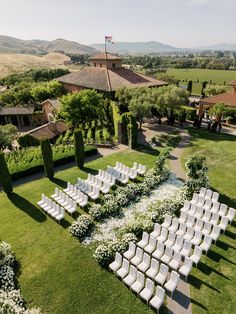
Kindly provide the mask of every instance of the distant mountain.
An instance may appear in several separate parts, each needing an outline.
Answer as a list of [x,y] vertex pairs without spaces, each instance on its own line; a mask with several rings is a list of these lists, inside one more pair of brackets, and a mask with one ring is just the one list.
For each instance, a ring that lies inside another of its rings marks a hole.
[[[115,42],[115,44],[109,44],[109,51],[113,53],[126,54],[144,54],[166,52],[175,52],[184,50],[185,49],[178,48],[168,45],[155,41],[150,41],[148,42]],[[104,44],[92,44],[90,46],[98,50],[104,50]]]
[[51,52],[58,52],[66,54],[92,54],[96,53],[96,49],[76,42],[70,41],[63,39],[57,39],[52,41],[36,40],[23,40],[12,37],[0,35],[0,53],[14,53],[27,54],[40,55],[45,54]]
[[211,50],[215,51],[219,50],[224,51],[236,51],[236,43],[234,44],[223,43],[219,43],[219,44],[208,46],[196,48],[199,50]]

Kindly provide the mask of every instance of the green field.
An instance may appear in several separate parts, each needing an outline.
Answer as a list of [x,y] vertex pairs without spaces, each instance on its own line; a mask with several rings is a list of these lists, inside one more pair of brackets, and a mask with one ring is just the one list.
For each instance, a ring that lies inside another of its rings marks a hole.
[[[212,246],[208,254],[201,259],[198,269],[194,268],[191,273],[189,280],[191,287],[192,309],[194,314],[199,314],[208,313],[217,314],[221,313],[224,314],[235,313],[236,303],[235,295],[236,293],[236,260],[235,256],[236,244],[236,224],[234,220],[231,226],[227,228],[225,235],[221,236],[215,245]],[[198,153],[203,154],[206,158],[209,169],[209,175],[211,186],[221,194],[220,201],[232,207],[236,208],[236,192],[235,188],[236,176],[236,137],[231,135],[210,133],[206,130],[201,130],[189,129],[192,138],[191,145],[185,149],[182,160],[183,166],[188,157],[194,153]]]
[[167,72],[168,75],[172,75],[176,77],[177,79],[181,80],[180,85],[187,85],[187,81],[192,80],[193,82],[193,94],[198,95],[200,95],[202,84],[200,84],[204,81],[208,81],[208,82],[212,81],[212,84],[222,85],[226,85],[232,81],[234,79],[236,79],[236,71],[219,70],[199,69],[168,69]]

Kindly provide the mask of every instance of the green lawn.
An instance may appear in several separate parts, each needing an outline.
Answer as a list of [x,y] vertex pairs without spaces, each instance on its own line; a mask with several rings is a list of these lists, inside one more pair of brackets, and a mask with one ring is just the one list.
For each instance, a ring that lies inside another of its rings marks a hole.
[[236,71],[219,70],[199,69],[167,69],[167,74],[175,76],[177,79],[181,80],[180,84],[185,86],[187,85],[187,81],[192,80],[193,82],[193,94],[200,95],[201,90],[203,81],[208,81],[208,82],[212,81],[213,84],[222,85],[226,84],[226,85],[234,79],[236,78]]
[[[93,258],[94,247],[81,245],[79,241],[69,235],[68,227],[72,220],[67,214],[65,223],[61,226],[46,216],[37,208],[36,203],[40,198],[42,192],[49,196],[53,191],[56,185],[62,187],[66,186],[66,181],[75,182],[78,176],[83,177],[87,176],[86,172],[81,171],[74,167],[57,173],[54,183],[45,178],[28,183],[15,188],[13,195],[8,198],[5,194],[0,193],[0,214],[1,220],[0,239],[11,244],[18,260],[20,262],[19,281],[22,293],[30,307],[40,307],[44,313],[66,314],[113,313],[153,313],[143,302],[132,293],[112,274],[101,268]],[[130,166],[135,160],[152,167],[156,155],[143,152],[126,150],[85,164],[85,170],[92,172],[100,168],[104,168],[109,164],[114,166],[116,159]]]
[[[220,313],[235,313],[236,303],[236,248],[236,224],[234,220],[232,226],[228,227],[225,235],[221,236],[217,244],[212,247],[207,257],[205,255],[202,259],[198,269],[194,269],[191,273],[190,279],[191,287],[192,306],[194,314],[209,313],[215,314]],[[189,131],[192,137],[192,145],[185,149],[182,160],[183,165],[190,154],[199,153],[205,155],[207,159],[207,164],[209,168],[209,176],[212,187],[221,194],[220,201],[236,208],[236,137],[222,134],[214,134],[210,133],[206,130],[196,130],[191,128]]]

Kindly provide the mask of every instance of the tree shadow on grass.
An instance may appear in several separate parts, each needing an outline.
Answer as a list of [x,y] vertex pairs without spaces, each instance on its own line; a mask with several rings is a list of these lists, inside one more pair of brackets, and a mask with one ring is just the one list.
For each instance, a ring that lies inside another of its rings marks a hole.
[[221,276],[226,279],[230,279],[229,278],[215,269],[201,262],[199,262],[198,267],[199,270],[205,274],[209,276],[212,272],[220,276]]
[[222,292],[208,283],[204,281],[199,278],[198,278],[193,275],[189,275],[189,283],[193,286],[198,289],[200,289],[202,285],[204,285],[213,290],[219,293],[220,293]]
[[221,259],[226,261],[234,265],[236,265],[236,263],[232,261],[220,254],[214,251],[210,250],[208,252],[208,257],[212,259],[212,260],[216,262],[220,262]]
[[57,178],[52,178],[50,181],[56,184],[62,188],[66,188],[67,186],[67,182],[61,179]]
[[22,211],[24,212],[38,222],[42,222],[46,221],[46,215],[41,212],[38,207],[37,207],[21,196],[15,193],[11,193],[7,195],[9,200],[18,208]]
[[99,174],[97,173],[99,172],[95,169],[87,167],[83,167],[82,170],[87,173],[89,173],[93,175]]

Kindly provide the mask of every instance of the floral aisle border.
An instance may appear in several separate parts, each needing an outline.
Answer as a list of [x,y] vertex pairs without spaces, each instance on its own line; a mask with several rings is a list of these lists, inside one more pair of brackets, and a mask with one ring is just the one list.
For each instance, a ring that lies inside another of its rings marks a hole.
[[14,266],[17,264],[16,259],[14,254],[10,245],[5,242],[1,242],[0,245],[0,313],[25,314],[42,314],[41,309],[27,309],[23,298],[18,287],[17,288],[16,278],[14,270]]

